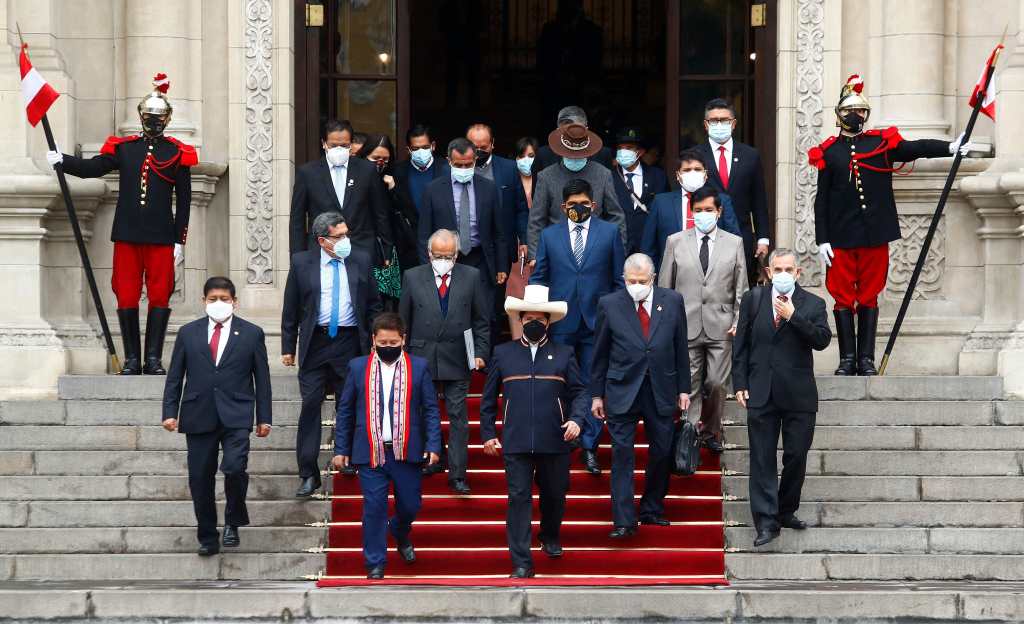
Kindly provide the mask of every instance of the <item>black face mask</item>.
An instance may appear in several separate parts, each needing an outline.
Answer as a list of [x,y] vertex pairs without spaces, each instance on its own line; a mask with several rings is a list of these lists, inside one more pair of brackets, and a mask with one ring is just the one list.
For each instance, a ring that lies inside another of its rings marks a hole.
[[489,151],[477,149],[475,153],[476,153],[476,165],[481,166],[485,165],[489,159],[491,155]]
[[576,204],[572,206],[568,206],[566,211],[568,219],[576,223],[581,223],[586,221],[591,215],[593,206],[591,205]]
[[527,339],[529,341],[535,343],[540,342],[545,337],[547,330],[547,326],[540,320],[535,319],[528,322],[523,325],[523,334]]
[[163,118],[153,115],[147,115],[143,117],[142,122],[145,133],[150,136],[157,136],[163,133],[165,127],[165,123]]
[[850,111],[841,117],[841,121],[845,129],[850,132],[858,133],[862,130],[864,123],[864,119],[855,112]]
[[400,346],[375,346],[375,350],[378,356],[385,363],[390,364],[396,361],[401,356],[403,348]]

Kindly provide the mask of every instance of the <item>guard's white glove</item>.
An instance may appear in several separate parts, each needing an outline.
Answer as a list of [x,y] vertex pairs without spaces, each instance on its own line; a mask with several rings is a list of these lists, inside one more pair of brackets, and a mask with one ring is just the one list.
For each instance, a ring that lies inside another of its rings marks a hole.
[[823,264],[827,267],[831,267],[832,263],[832,258],[834,258],[834,253],[830,243],[823,243],[819,245],[819,255]]
[[55,165],[62,163],[63,159],[63,154],[59,151],[46,151],[46,160],[51,167],[57,166]]
[[184,252],[182,244],[175,243],[173,253],[174,258],[174,262],[176,265],[182,263],[184,259]]
[[963,143],[965,132],[962,132],[954,141],[949,144],[949,153],[954,156],[958,150],[962,156],[966,156],[971,151],[979,149],[977,145],[971,142]]

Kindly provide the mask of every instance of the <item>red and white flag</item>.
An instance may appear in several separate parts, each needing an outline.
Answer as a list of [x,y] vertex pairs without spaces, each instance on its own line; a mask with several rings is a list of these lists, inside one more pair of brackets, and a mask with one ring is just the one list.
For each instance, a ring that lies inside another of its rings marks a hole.
[[[984,88],[985,79],[988,73],[990,67],[994,64],[999,53],[1004,48],[1004,44],[999,43],[989,56],[978,80],[973,89],[969,102],[970,107],[975,107],[978,100],[978,95]],[[986,91],[979,111],[986,115],[994,121],[995,117],[996,79],[994,73]]]
[[29,122],[33,127],[41,120],[55,100],[59,97],[57,91],[52,88],[32,65],[27,54],[27,44],[22,44],[20,56],[21,89]]

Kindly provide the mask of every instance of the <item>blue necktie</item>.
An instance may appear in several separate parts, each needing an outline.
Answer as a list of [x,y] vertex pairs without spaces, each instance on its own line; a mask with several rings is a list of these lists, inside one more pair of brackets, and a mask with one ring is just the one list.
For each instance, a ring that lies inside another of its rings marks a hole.
[[330,261],[333,270],[332,295],[330,318],[328,331],[328,335],[333,338],[337,335],[338,331],[340,311],[339,293],[340,283],[340,260],[336,258]]

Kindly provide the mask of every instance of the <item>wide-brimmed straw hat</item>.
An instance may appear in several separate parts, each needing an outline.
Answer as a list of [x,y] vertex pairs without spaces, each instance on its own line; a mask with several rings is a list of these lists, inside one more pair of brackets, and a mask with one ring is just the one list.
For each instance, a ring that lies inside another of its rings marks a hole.
[[553,152],[559,156],[569,158],[588,158],[597,154],[603,148],[603,141],[597,134],[589,130],[583,124],[570,124],[557,128],[549,134],[548,145]]
[[549,287],[536,284],[527,285],[522,299],[510,296],[505,299],[504,310],[509,313],[538,312],[549,314],[549,324],[559,321],[567,315],[567,303],[560,301],[549,301]]

